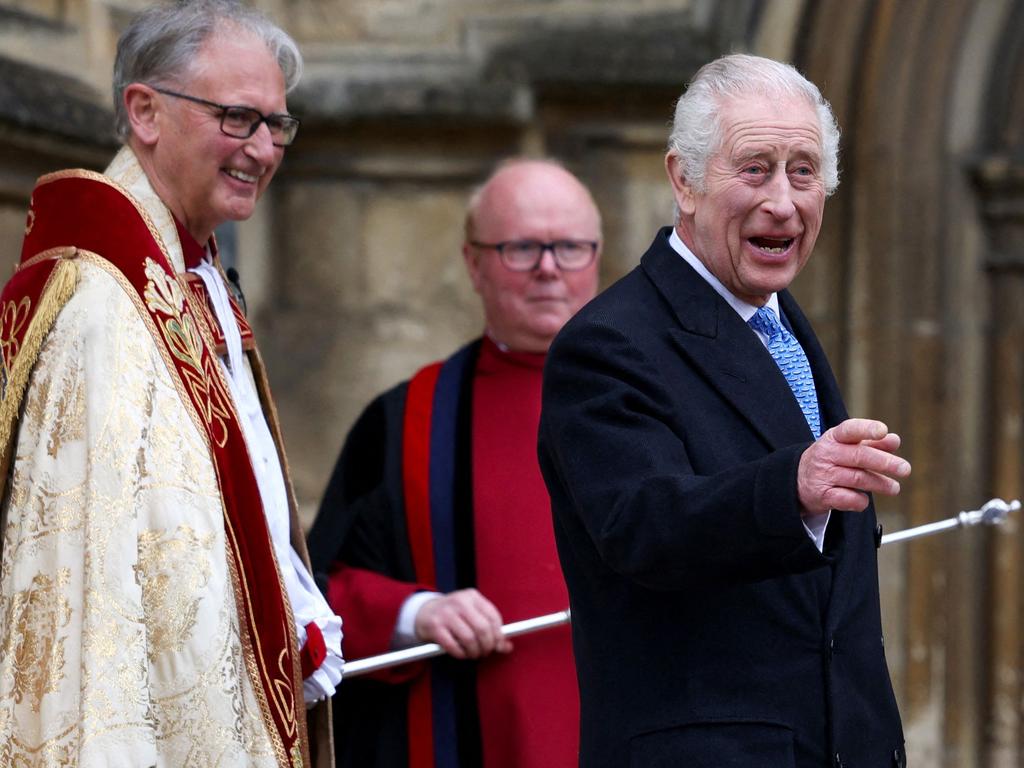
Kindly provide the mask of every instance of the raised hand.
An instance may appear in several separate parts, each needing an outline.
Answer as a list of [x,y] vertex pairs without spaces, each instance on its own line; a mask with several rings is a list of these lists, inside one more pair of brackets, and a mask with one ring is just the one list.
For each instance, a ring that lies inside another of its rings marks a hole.
[[847,420],[828,430],[803,453],[800,460],[797,479],[798,493],[805,514],[818,514],[831,509],[850,511],[862,511],[868,506],[868,492],[892,496],[900,492],[900,480],[910,475],[910,463],[894,454],[900,445],[899,435],[888,432],[886,424],[874,420],[853,418]]

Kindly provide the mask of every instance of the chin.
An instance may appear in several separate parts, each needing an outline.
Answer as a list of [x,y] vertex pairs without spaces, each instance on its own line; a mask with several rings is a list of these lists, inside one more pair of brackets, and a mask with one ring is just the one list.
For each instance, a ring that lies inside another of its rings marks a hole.
[[538,338],[553,338],[570,318],[572,314],[566,313],[560,313],[556,315],[549,315],[543,318],[542,322],[539,322],[529,329],[530,334]]
[[243,221],[249,219],[254,211],[255,206],[251,204],[244,206],[233,206],[225,212],[221,219],[223,221]]
[[799,271],[792,266],[788,266],[782,270],[773,270],[771,273],[762,275],[759,280],[753,281],[753,292],[760,295],[766,295],[786,289],[793,281]]

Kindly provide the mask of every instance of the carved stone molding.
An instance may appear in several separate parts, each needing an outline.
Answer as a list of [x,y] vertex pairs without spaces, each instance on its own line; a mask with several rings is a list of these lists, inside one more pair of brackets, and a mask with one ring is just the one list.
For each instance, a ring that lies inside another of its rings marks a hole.
[[974,168],[974,178],[978,187],[982,215],[989,227],[990,251],[986,258],[986,268],[997,271],[1024,271],[1024,156],[1011,156],[1007,154],[989,155]]

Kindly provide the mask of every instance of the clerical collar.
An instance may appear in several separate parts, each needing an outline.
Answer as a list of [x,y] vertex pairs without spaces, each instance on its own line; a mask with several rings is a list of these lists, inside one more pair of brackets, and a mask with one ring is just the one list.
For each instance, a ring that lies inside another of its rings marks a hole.
[[[177,218],[172,213],[177,230],[186,269],[195,269],[206,258],[207,248],[199,244],[191,234]],[[215,239],[212,235],[207,244],[212,258],[215,259],[217,254]]]
[[[673,228],[669,237],[669,244],[741,317],[747,323],[757,311],[756,307],[740,299],[730,292],[718,278],[710,272],[704,264],[684,243]],[[779,307],[777,293],[773,292],[769,297],[766,304],[774,313],[777,317],[781,317]]]
[[547,352],[538,352],[516,351],[501,343],[496,341],[489,333],[485,333],[482,341],[480,355],[481,365],[486,367],[486,360],[501,361],[506,364],[533,369],[542,369],[546,358]]
[[497,349],[502,352],[508,352],[512,351],[510,347],[494,338],[489,329],[485,329],[485,337],[492,342]]

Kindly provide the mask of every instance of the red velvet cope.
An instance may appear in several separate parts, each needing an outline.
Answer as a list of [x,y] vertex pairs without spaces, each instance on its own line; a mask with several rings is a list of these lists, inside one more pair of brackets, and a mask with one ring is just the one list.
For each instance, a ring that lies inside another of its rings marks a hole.
[[[203,259],[205,255],[205,248],[201,246],[176,217],[173,217],[176,227],[182,251],[184,261],[187,269],[191,269],[197,267]],[[214,253],[216,253],[214,242],[212,236],[209,242]]]
[[[562,610],[568,606],[568,596],[557,558],[549,500],[537,461],[537,431],[540,413],[543,354],[504,352],[486,337],[482,344],[473,390],[473,481],[477,584],[480,591],[496,605],[506,623]],[[510,655],[495,655],[480,663],[477,681],[484,768],[546,768],[575,765],[578,759],[579,702],[569,628],[564,626],[513,639],[515,649]]]

